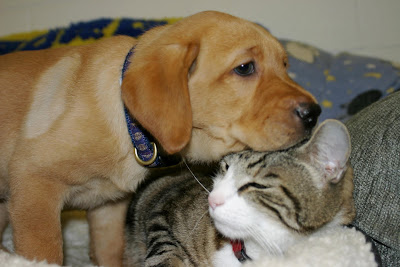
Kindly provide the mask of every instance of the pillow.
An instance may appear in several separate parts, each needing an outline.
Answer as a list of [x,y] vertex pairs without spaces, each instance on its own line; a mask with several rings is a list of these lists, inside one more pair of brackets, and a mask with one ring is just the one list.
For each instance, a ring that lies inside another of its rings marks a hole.
[[372,238],[380,254],[384,266],[399,266],[400,260],[400,92],[396,92],[361,111],[346,123],[351,136],[352,144],[351,163],[354,169],[354,195],[357,214],[353,224]]
[[322,113],[320,117],[320,121],[330,118],[345,121],[362,109],[380,99],[400,89],[400,65],[398,64],[376,58],[360,56],[347,53],[341,53],[337,55],[331,54],[324,51],[303,43],[285,40],[281,40],[289,55],[289,74],[295,81],[308,90],[316,97],[322,108]]

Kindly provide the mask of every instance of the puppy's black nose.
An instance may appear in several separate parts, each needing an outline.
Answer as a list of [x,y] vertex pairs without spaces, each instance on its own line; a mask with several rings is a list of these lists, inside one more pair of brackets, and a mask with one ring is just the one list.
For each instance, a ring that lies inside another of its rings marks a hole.
[[321,113],[321,107],[317,104],[311,103],[313,104],[305,103],[301,103],[296,109],[296,113],[298,117],[302,120],[305,129],[311,129],[316,125],[318,118],[318,117]]

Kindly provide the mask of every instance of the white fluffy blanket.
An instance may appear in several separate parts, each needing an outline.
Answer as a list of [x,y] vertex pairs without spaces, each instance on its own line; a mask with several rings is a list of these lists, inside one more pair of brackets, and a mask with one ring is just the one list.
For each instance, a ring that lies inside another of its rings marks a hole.
[[265,267],[269,266],[280,267],[322,267],[368,267],[377,266],[374,255],[371,251],[371,244],[366,242],[365,236],[361,232],[357,231],[353,228],[337,227],[322,230],[303,240],[290,248],[283,257],[275,256],[277,257],[265,257],[255,262],[249,263],[246,267]]
[[[371,244],[367,243],[363,234],[353,229],[338,227],[323,230],[303,240],[290,248],[284,256],[276,257],[269,256],[256,261],[246,263],[245,267],[258,266],[272,266],[276,267],[287,266],[306,267],[319,266],[329,267],[333,266],[350,267],[369,267],[378,266],[375,262],[373,253],[371,251]],[[83,213],[79,212],[65,212],[62,216],[65,248],[65,264],[69,266],[92,266],[88,256],[89,248],[88,227]],[[39,267],[58,266],[48,264],[44,262],[36,262],[28,261],[19,256],[0,251],[0,266],[23,267]],[[4,238],[3,245],[12,250],[11,229],[7,229]]]

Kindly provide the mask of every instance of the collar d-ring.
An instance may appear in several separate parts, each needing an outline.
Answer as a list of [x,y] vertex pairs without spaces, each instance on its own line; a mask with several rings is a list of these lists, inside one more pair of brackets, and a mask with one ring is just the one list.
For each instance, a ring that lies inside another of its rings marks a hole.
[[141,165],[144,166],[148,166],[155,162],[156,158],[157,160],[158,153],[156,144],[153,142],[151,142],[151,144],[153,148],[153,155],[149,160],[145,161],[143,160],[139,157],[137,148],[135,146],[134,152],[136,161]]

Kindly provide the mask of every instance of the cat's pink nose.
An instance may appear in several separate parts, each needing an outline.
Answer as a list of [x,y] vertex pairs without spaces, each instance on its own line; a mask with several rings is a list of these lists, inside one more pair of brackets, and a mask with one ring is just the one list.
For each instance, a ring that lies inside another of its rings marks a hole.
[[209,206],[214,210],[216,207],[224,204],[224,198],[223,196],[219,194],[211,193],[208,197]]

